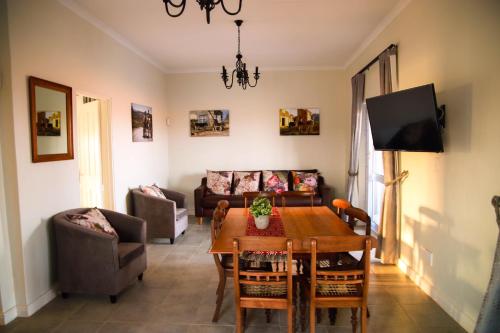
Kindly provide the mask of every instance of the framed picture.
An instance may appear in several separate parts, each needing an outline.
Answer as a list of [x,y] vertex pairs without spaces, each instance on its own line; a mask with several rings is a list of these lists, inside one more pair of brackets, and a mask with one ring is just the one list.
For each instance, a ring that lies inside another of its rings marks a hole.
[[35,163],[73,159],[72,108],[72,88],[53,82],[34,77],[29,77],[30,116],[31,126],[32,161]]
[[283,108],[279,110],[279,121],[280,135],[284,136],[295,135],[320,135],[320,108]]
[[190,123],[190,133],[192,137],[196,137],[201,136],[201,137],[214,136],[229,136],[230,125],[229,110],[220,109],[218,110],[210,110],[194,111],[190,111],[189,115]]
[[150,107],[138,104],[132,103],[131,105],[132,127],[132,142],[149,142],[153,141],[153,121],[152,108]]

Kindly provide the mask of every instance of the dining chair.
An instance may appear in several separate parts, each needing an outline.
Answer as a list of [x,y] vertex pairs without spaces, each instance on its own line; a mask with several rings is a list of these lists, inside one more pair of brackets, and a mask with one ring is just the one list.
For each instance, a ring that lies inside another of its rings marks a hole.
[[335,209],[338,216],[342,219],[343,219],[344,215],[344,210],[347,208],[351,207],[351,203],[348,201],[344,199],[337,198],[332,201],[332,205]]
[[[219,275],[219,283],[216,292],[217,297],[216,302],[216,306],[212,321],[217,322],[219,318],[221,306],[222,305],[227,277],[233,277],[233,263],[232,254],[223,254],[219,256],[218,254],[213,254],[214,259]],[[220,200],[217,205],[216,209],[214,211],[211,226],[211,238],[212,246],[218,237],[230,203],[226,200]]]
[[[301,286],[309,303],[310,333],[315,333],[316,319],[316,309],[327,308],[350,308],[352,313],[351,320],[353,333],[356,332],[358,324],[357,314],[359,309],[361,309],[361,333],[366,333],[367,319],[367,301],[369,281],[371,238],[367,236],[322,236],[310,240],[309,244],[311,255],[311,259],[310,263],[305,265],[304,270],[304,274],[309,275],[310,279],[301,279],[302,286]],[[369,259],[363,261],[363,266],[355,269],[338,267],[332,268],[324,268],[319,265],[317,260],[319,255],[323,253],[342,253],[352,251],[362,251],[364,257]],[[300,309],[301,313],[305,313],[305,301],[301,301]]]
[[248,200],[250,199],[252,200],[258,197],[265,197],[269,199],[270,197],[272,205],[274,208],[275,206],[275,202],[276,192],[266,191],[262,191],[258,192],[243,192],[244,204],[244,208],[248,208]]
[[282,201],[282,207],[286,207],[287,205],[287,198],[300,197],[310,197],[311,207],[315,206],[314,205],[314,198],[315,192],[313,191],[286,191],[281,193],[280,193]]
[[[244,330],[246,314],[246,309],[274,309],[287,310],[287,315],[288,333],[294,332],[295,324],[295,289],[292,271],[292,240],[281,237],[267,237],[247,236],[238,238],[233,240],[233,264],[235,304],[236,312],[236,333],[242,333]],[[285,265],[283,270],[275,270],[255,269],[244,260],[240,260],[240,254],[247,251],[256,252],[286,252],[286,258]]]
[[370,234],[371,236],[371,219],[369,215],[363,210],[359,208],[351,206],[344,209],[344,214],[345,214],[347,218],[347,222],[351,229],[355,230],[354,229],[357,222],[363,222],[365,225],[365,235],[369,236]]

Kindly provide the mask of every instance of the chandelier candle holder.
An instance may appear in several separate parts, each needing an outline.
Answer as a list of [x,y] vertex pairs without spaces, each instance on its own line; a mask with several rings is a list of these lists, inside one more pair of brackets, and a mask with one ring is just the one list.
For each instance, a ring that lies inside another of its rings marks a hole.
[[227,89],[231,89],[233,85],[235,77],[236,75],[236,82],[245,90],[248,86],[255,87],[260,77],[259,68],[257,66],[253,75],[255,81],[252,85],[250,82],[248,70],[246,68],[246,64],[242,60],[243,57],[240,50],[240,28],[244,20],[236,20],[235,22],[238,28],[238,51],[236,56],[237,60],[235,65],[235,69],[231,72],[231,81],[229,85],[229,76],[225,66],[222,66],[222,71],[221,76],[225,86]]
[[[210,24],[210,12],[214,9],[216,5],[221,4],[222,7],[225,13],[229,15],[237,15],[241,10],[243,0],[236,0],[239,1],[238,7],[236,11],[232,12],[227,9],[225,5],[224,0],[196,0],[202,11],[205,10],[206,14],[207,24]],[[184,11],[186,4],[186,0],[163,0],[167,14],[172,17],[179,17]]]

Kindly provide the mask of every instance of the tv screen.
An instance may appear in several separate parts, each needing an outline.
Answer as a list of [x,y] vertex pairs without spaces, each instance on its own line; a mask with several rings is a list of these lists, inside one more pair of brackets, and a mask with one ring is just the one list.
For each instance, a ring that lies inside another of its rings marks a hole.
[[443,152],[443,146],[441,134],[441,127],[438,122],[438,111],[433,83],[423,86],[417,87],[367,99],[366,101],[369,119],[373,140],[375,150],[404,151],[433,152]]

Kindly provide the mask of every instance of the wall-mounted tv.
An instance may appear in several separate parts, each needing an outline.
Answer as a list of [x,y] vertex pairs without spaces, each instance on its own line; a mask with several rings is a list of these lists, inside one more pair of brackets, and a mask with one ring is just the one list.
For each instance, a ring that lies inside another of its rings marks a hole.
[[443,144],[441,134],[442,121],[444,118],[444,109],[442,110],[437,107],[435,92],[433,83],[422,86],[413,88],[367,99],[366,101],[369,119],[373,140],[375,150],[398,151],[431,152],[443,152]]

